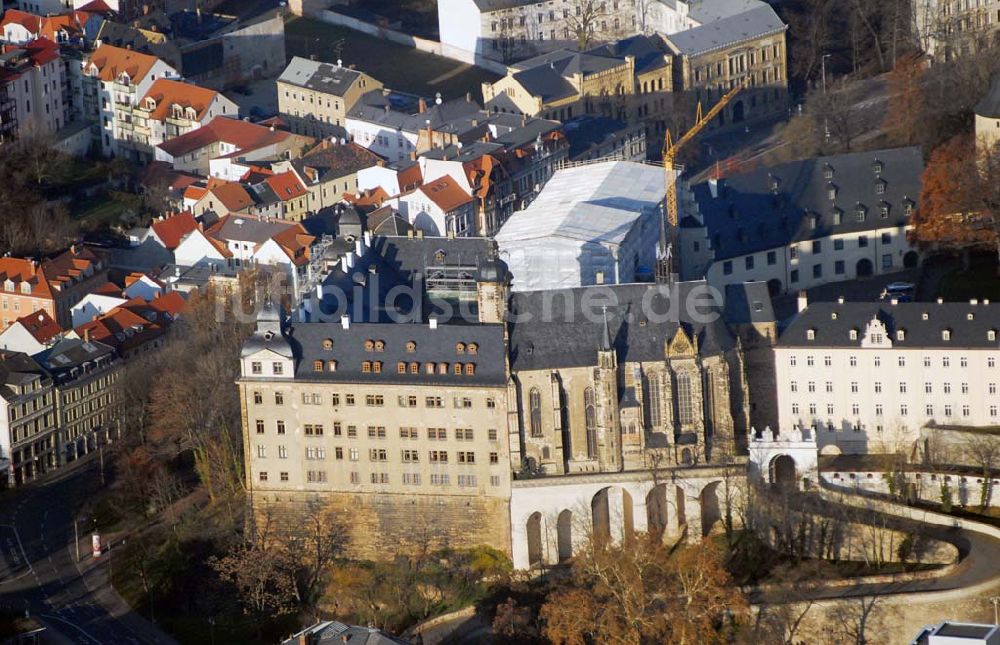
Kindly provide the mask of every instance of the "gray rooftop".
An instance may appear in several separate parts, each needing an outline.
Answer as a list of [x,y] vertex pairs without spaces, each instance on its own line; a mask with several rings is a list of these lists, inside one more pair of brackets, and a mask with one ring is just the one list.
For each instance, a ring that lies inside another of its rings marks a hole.
[[753,281],[740,284],[726,285],[724,314],[726,322],[732,325],[743,324],[775,322],[776,320],[771,299],[766,282],[758,281]]
[[664,37],[669,46],[677,53],[688,56],[695,56],[785,30],[786,26],[769,5],[763,4],[752,9]]
[[688,5],[688,15],[692,19],[703,25],[725,18],[733,16],[764,5],[765,3],[760,0],[695,0]]
[[336,621],[326,621],[314,625],[282,642],[282,645],[407,645],[405,641],[385,633],[375,628],[349,625]]
[[334,64],[311,60],[296,56],[291,61],[277,80],[313,90],[338,96],[342,96],[357,80],[361,76],[360,72]]
[[[546,291],[518,292],[511,297],[510,352],[512,370],[548,369],[594,365],[604,332],[603,310],[598,304],[607,303],[607,328],[619,362],[653,361],[664,360],[666,343],[674,337],[680,325],[690,337],[696,338],[701,355],[711,355],[733,348],[735,340],[722,318],[722,303],[712,299],[706,281],[677,282],[674,292],[664,285],[643,284],[605,285]],[[696,322],[692,313],[706,314],[710,322]],[[698,302],[697,309],[683,306],[688,302]]]
[[[818,238],[839,234],[902,226],[908,223],[907,204],[915,207],[920,193],[923,161],[920,148],[910,147],[812,158],[758,169],[720,180],[715,198],[707,181],[692,188],[717,260],[734,257],[784,246],[792,242]],[[696,225],[693,218],[686,218],[682,226]],[[830,200],[830,190],[835,190],[835,198]],[[880,182],[885,192],[877,193]],[[859,208],[865,210],[862,218],[858,213]],[[882,207],[889,209],[884,217]]]
[[[884,323],[894,348],[983,349],[1000,349],[1000,342],[988,339],[990,330],[1000,334],[1000,304],[938,303],[910,302],[893,305],[888,303],[846,302],[842,303],[813,303],[797,314],[780,334],[778,345],[788,347],[860,347],[868,323],[876,317]],[[945,330],[950,331],[950,340],[943,340]],[[852,329],[857,331],[857,339],[850,339]],[[896,333],[904,330],[904,339],[899,340]],[[810,329],[814,334],[814,340],[808,339]]]
[[216,239],[224,241],[232,240],[252,242],[258,244],[265,242],[295,223],[281,220],[264,220],[246,216],[234,215],[226,218],[220,226],[210,229],[209,234]]

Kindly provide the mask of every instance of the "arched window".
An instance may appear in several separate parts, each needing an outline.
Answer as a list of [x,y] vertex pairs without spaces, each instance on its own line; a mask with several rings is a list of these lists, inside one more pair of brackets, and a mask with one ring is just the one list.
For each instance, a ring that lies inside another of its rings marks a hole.
[[532,388],[529,393],[529,405],[530,417],[529,419],[530,433],[532,437],[542,437],[540,390],[537,388]]
[[649,424],[652,428],[656,428],[660,426],[662,422],[661,401],[660,402],[661,390],[659,375],[654,373],[647,377],[647,397],[648,403],[647,407],[649,414]]
[[690,374],[686,371],[682,371],[677,376],[678,421],[682,424],[687,424],[693,422],[693,413],[692,388]]
[[587,453],[589,458],[593,459],[597,457],[597,427],[595,397],[593,388],[587,387],[584,393],[585,414]]

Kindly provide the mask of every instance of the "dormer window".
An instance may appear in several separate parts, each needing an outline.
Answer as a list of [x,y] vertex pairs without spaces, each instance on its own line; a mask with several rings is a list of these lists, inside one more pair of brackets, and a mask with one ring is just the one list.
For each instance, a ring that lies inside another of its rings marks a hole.
[[827,191],[828,199],[832,200],[836,199],[838,190],[836,185],[831,183],[827,183]]
[[449,365],[450,364],[442,362],[437,365],[439,374],[447,374]]
[[941,336],[943,341],[950,341],[951,339],[951,330],[947,329],[943,330],[942,331]]
[[435,253],[434,257],[435,263],[439,264],[443,264],[445,260],[446,256],[445,252],[439,249]]
[[880,178],[875,183],[875,190],[877,194],[884,194],[886,189],[886,181]]
[[410,374],[418,374],[419,372],[419,363],[417,362],[410,362],[409,365],[409,370]]
[[193,107],[187,107],[184,112],[185,118],[189,120],[193,120],[197,119],[197,114]]
[[888,219],[890,211],[890,207],[888,203],[882,200],[879,207],[880,211],[880,219]]
[[988,341],[996,341],[996,338],[997,334],[996,330],[988,330],[987,335]]
[[156,101],[152,97],[148,97],[145,101],[145,108],[148,110],[155,110],[156,106]]
[[874,174],[878,175],[882,173],[884,168],[883,164],[880,160],[876,159],[875,160],[872,165],[872,167]]
[[407,371],[407,364],[404,362],[398,362],[397,365],[397,374],[405,374]]
[[922,315],[922,320],[925,321],[929,320],[929,315],[927,312],[923,312]]
[[457,354],[464,354],[466,348],[464,343],[458,342],[460,343],[457,343],[455,348]]
[[322,345],[323,349],[329,351],[333,349],[333,340],[328,338],[323,340]]
[[475,364],[471,363],[466,363],[465,366],[465,373],[467,376],[471,376],[475,374]]
[[475,343],[469,343],[467,347],[467,353],[471,355],[477,355],[478,351],[478,345]]
[[377,352],[383,352],[385,347],[385,345],[384,341],[380,340],[376,340],[374,343],[374,351]]
[[370,361],[363,361],[362,364],[362,373],[370,373],[372,370],[372,362]]
[[313,368],[314,372],[322,373],[324,370],[324,361],[320,360],[315,360],[313,363]]
[[814,230],[818,228],[819,219],[818,215],[813,214],[809,216],[809,221],[810,229]]
[[32,289],[30,283],[26,282],[22,282],[20,286],[20,290],[22,294],[31,294]]
[[118,81],[120,84],[128,86],[130,83],[130,76],[124,72],[118,76]]
[[372,365],[372,369],[373,373],[381,373],[382,369],[382,361],[373,361]]
[[368,352],[372,352],[374,349],[374,341],[369,339],[365,341],[365,350]]
[[830,213],[835,226],[841,225],[843,220],[843,211],[838,208],[833,208]]
[[815,336],[816,334],[815,329],[808,329],[807,332],[807,339],[810,340],[815,340]]
[[407,342],[405,346],[407,354],[408,353],[414,353],[416,349],[416,343],[412,340]]
[[270,341],[273,337],[274,335],[272,331],[266,331],[263,335],[265,341]]
[[461,375],[463,372],[463,364],[461,363],[455,363],[453,366],[453,370],[455,375]]
[[828,180],[832,180],[834,176],[834,168],[828,162],[824,167],[824,178]]
[[904,213],[908,216],[912,214],[914,206],[914,203],[908,199],[904,201]]
[[337,367],[337,361],[335,360],[328,360],[327,363],[327,371],[331,372],[335,372]]
[[896,331],[896,339],[897,341],[901,341],[905,340],[905,336],[906,334],[905,330],[901,329]]
[[865,206],[859,203],[855,209],[855,216],[857,222],[864,222],[866,218],[866,214],[867,210]]
[[967,320],[971,321],[974,320],[974,315],[972,312],[968,312],[970,313],[967,313]]
[[857,340],[858,338],[858,330],[856,329],[851,329],[849,333],[849,336],[850,340]]

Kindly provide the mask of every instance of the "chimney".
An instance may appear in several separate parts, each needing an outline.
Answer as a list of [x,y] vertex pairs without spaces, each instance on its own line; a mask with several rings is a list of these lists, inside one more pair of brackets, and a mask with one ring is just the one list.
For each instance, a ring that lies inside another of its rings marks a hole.
[[804,311],[808,306],[808,298],[807,293],[804,289],[798,292],[797,301],[797,311],[800,312]]
[[937,299],[937,304],[943,304],[943,298],[939,297]]
[[432,330],[436,330],[438,327],[438,321],[436,317],[435,316],[431,316],[428,321],[429,323],[429,328]]
[[711,196],[713,199],[718,197],[718,179],[714,177],[710,177],[708,181]]
[[970,299],[969,304],[973,306],[974,306],[978,305],[978,299]]
[[341,316],[341,323],[342,329],[346,330],[350,329],[350,320],[349,316],[345,314]]
[[890,303],[892,306],[896,306],[898,303],[898,298],[894,297],[890,298]]
[[370,231],[365,231],[363,235],[364,243],[365,241],[365,247],[370,246],[372,238],[372,235]]
[[340,263],[342,272],[346,274],[348,270],[347,258],[346,255],[341,257],[341,261]]
[[427,107],[425,99],[421,97],[418,101],[418,113],[422,113],[426,112]]
[[202,16],[201,7],[197,5],[196,10],[197,23],[200,24],[202,23]]
[[84,339],[83,337],[84,342],[89,342],[90,340],[90,329],[85,327],[84,332]]
[[424,232],[422,229],[418,229],[417,232],[417,239],[421,239],[420,240],[424,239]]
[[437,105],[441,105],[442,103],[442,96],[440,92],[436,92],[435,95],[435,104]]
[[843,303],[844,305],[845,300],[843,296],[839,296],[837,299],[837,303],[842,305]]
[[364,253],[365,246],[363,238],[360,238],[355,241],[355,254],[360,258]]
[[466,95],[466,101],[467,103],[471,103],[472,101],[472,97],[471,92],[467,92]]

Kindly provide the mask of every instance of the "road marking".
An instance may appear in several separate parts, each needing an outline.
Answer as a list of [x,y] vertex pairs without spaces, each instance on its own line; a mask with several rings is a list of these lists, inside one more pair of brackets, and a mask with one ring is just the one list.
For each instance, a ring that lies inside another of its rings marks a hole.
[[82,642],[92,642],[101,645],[101,641],[95,638],[79,626],[71,622],[57,616],[50,614],[43,614],[41,617],[56,620],[69,626],[79,631],[82,635],[89,640]]

